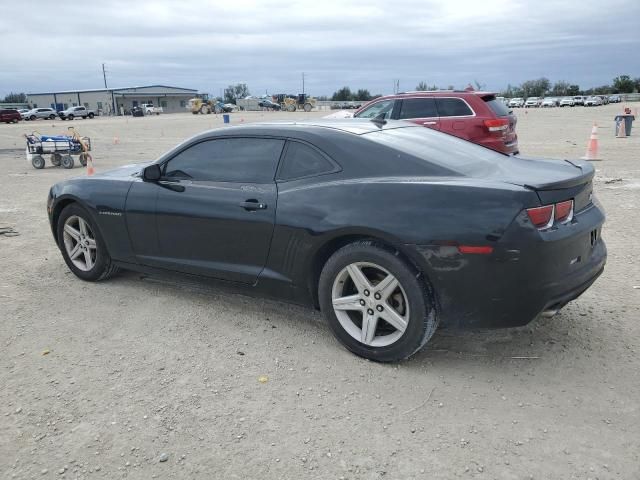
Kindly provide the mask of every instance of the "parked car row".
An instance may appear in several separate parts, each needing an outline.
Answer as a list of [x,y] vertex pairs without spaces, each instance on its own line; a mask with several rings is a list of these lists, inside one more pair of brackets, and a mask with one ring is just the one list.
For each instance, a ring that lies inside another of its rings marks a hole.
[[592,96],[576,96],[554,97],[543,97],[513,98],[507,101],[507,107],[514,108],[563,107],[568,106],[572,107],[577,105],[588,106],[593,106],[602,105],[610,103],[620,103],[622,98],[618,95],[594,95]]

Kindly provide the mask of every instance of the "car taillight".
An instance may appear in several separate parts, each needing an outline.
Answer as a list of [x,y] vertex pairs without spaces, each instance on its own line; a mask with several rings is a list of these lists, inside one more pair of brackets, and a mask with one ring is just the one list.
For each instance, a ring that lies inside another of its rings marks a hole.
[[490,120],[484,120],[484,124],[490,132],[498,132],[507,131],[509,124],[509,120],[505,119],[492,119]]
[[567,222],[571,220],[573,215],[573,200],[569,200],[555,204],[555,220],[559,222]]
[[573,219],[573,200],[569,200],[554,204],[526,209],[528,216],[532,223],[537,229],[542,230],[552,227],[554,222],[567,223]]
[[543,229],[551,227],[553,223],[554,217],[554,205],[545,205],[547,206],[538,207],[527,209],[527,213],[531,221],[535,227],[539,229]]

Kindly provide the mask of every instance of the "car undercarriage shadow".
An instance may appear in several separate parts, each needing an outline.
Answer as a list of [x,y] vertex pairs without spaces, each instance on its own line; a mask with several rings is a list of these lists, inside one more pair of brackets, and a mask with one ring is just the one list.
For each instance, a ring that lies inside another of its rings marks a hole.
[[[553,318],[540,318],[523,327],[504,329],[478,329],[472,330],[439,328],[424,348],[402,364],[406,368],[418,368],[467,364],[490,364],[503,365],[507,362],[557,362],[559,357],[571,357],[590,347],[592,338],[590,326],[598,319],[592,309],[578,301],[568,305]],[[143,274],[131,271],[124,271],[117,277],[121,280],[166,289],[167,294],[206,296],[211,302],[223,302],[227,308],[241,310],[245,313],[269,316],[272,322],[286,322],[298,326],[301,321],[331,342],[331,335],[321,313],[311,308],[284,302],[257,294],[252,290],[222,283],[196,280],[172,274]],[[335,349],[343,348],[334,341]],[[362,361],[358,357],[353,356],[354,361]]]

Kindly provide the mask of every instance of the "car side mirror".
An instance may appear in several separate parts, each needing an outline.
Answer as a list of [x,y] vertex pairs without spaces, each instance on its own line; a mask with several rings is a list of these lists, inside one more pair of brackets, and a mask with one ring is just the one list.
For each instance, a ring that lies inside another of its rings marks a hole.
[[154,163],[144,168],[143,173],[142,171],[142,176],[145,181],[153,181],[151,182],[158,181],[161,177],[161,172],[160,165]]

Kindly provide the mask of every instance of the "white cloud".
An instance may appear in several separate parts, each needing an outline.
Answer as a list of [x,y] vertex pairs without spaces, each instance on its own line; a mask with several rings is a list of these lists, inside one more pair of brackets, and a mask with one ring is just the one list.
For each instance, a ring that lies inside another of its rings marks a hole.
[[393,79],[400,78],[402,88],[411,89],[420,81],[460,87],[475,79],[494,89],[544,75],[553,80],[564,79],[587,86],[609,82],[613,76],[624,73],[640,77],[640,31],[636,24],[640,14],[640,2],[633,0],[563,2],[525,0],[445,1],[380,0],[358,1],[248,1],[141,1],[103,0],[99,3],[59,0],[53,9],[47,1],[25,0],[4,5],[0,28],[3,40],[0,44],[0,95],[8,92],[101,87],[101,63],[106,62],[111,86],[160,83],[196,88],[214,93],[230,83],[244,81],[255,92],[299,91],[301,71],[307,73],[307,90],[315,94],[327,94],[344,85],[384,93],[391,91]]

